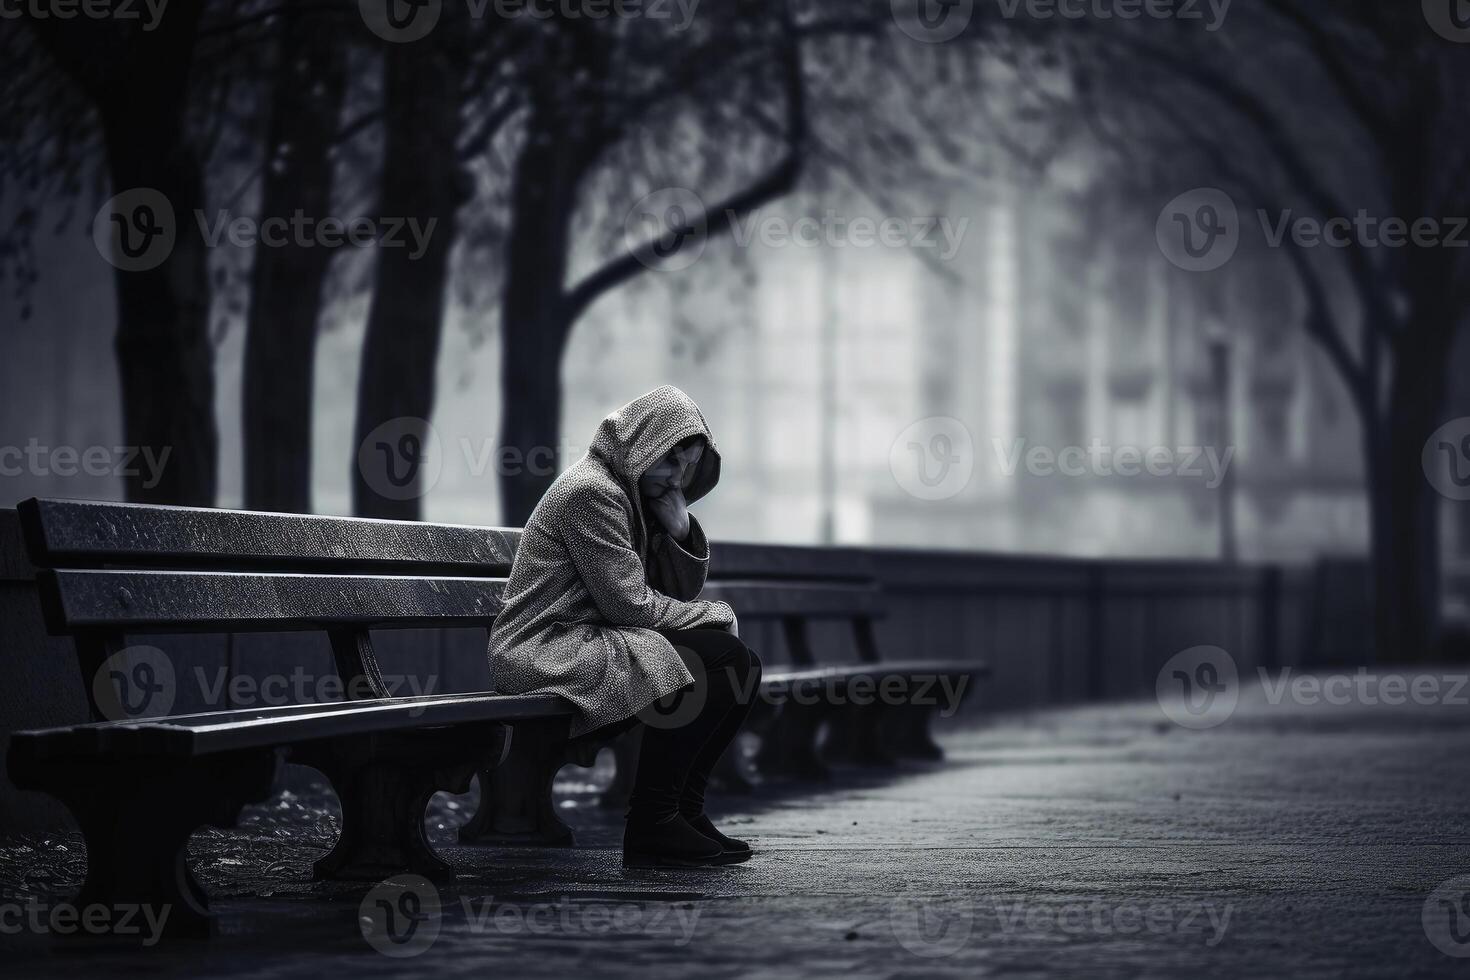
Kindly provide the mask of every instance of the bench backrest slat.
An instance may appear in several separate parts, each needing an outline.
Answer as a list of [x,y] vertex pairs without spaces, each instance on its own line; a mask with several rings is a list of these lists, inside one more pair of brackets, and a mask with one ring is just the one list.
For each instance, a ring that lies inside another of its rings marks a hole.
[[759,580],[717,580],[707,584],[700,598],[725,600],[745,619],[799,616],[806,618],[840,618],[874,616],[880,613],[880,593],[876,586],[864,584],[825,584],[803,581]]
[[[330,630],[341,643],[368,628],[490,625],[501,608],[504,583],[523,532],[512,529],[90,501],[32,499],[18,506],[28,556],[36,568],[47,625],[53,632],[119,636],[131,632],[225,632]],[[714,549],[705,598],[729,600],[744,619],[870,618],[881,615],[881,599],[871,560],[860,550],[724,542]]]
[[416,574],[455,574],[503,577],[508,571],[522,532],[514,529],[104,502],[32,499],[18,505],[31,562],[40,567],[82,567],[115,566],[206,569],[329,570],[339,572],[410,570]]
[[711,579],[817,579],[833,581],[867,581],[874,579],[875,571],[866,553],[853,548],[809,547],[758,544],[738,542],[721,542],[712,550],[709,574]]

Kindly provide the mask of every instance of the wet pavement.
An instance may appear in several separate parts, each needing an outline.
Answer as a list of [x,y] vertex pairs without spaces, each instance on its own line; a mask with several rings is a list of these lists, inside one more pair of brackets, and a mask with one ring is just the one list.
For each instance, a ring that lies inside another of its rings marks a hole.
[[[429,826],[461,873],[451,884],[325,885],[309,883],[309,865],[332,840],[331,798],[312,786],[249,811],[240,831],[201,831],[191,846],[194,866],[215,897],[221,934],[209,941],[134,951],[48,936],[0,915],[3,975],[304,977],[351,976],[821,976],[1334,977],[1470,976],[1470,876],[1470,826],[1470,710],[1445,694],[1430,706],[1272,704],[1261,690],[1249,690],[1228,722],[1203,731],[1173,725],[1152,702],[995,717],[987,726],[944,733],[949,761],[884,774],[845,772],[826,785],[766,787],[753,797],[720,799],[721,827],[752,842],[759,853],[748,865],[692,872],[624,872],[618,861],[619,816],[597,808],[592,791],[607,771],[566,770],[561,805],[582,840],[574,850],[474,849],[450,843],[473,800],[437,798]],[[81,844],[63,836],[6,841],[0,903],[62,903],[81,875]]]

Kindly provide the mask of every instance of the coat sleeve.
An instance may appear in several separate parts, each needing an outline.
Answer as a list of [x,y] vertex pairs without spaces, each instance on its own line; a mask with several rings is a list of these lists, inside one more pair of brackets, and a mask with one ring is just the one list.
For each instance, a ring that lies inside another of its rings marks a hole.
[[663,630],[729,626],[735,616],[727,603],[700,600],[686,601],[665,595],[647,585],[644,564],[632,545],[629,518],[622,504],[587,486],[573,494],[563,520],[563,540],[572,563],[601,615],[610,625]]
[[652,536],[650,550],[651,582],[674,598],[682,600],[696,600],[704,586],[708,570],[710,551],[705,532],[691,513],[689,537],[682,545],[663,530],[656,531]]

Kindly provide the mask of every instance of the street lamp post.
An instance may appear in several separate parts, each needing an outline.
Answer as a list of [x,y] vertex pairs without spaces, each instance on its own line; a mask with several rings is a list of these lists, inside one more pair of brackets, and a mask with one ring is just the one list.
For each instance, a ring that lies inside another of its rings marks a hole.
[[[1234,459],[1226,454],[1234,438],[1231,413],[1231,372],[1230,357],[1231,347],[1225,331],[1216,327],[1207,340],[1218,421],[1216,435],[1221,459]],[[1219,509],[1220,558],[1222,562],[1233,565],[1238,559],[1235,513],[1235,476],[1233,466],[1227,465],[1220,477],[1218,505]]]

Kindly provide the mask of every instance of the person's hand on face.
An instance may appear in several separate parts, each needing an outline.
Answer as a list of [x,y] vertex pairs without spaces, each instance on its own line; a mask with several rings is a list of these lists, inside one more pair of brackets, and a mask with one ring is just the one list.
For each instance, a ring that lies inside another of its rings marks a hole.
[[692,480],[704,449],[702,440],[697,440],[684,447],[677,446],[646,471],[639,481],[640,492],[647,500],[649,509],[675,540],[683,541],[689,534],[690,522],[684,490]]
[[655,497],[648,500],[649,507],[654,515],[675,540],[682,541],[689,535],[690,521],[686,502],[680,487],[674,487]]

